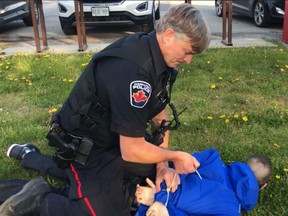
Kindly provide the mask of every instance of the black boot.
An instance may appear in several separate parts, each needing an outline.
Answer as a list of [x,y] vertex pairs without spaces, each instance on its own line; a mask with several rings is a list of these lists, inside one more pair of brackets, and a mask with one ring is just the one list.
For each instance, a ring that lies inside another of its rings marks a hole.
[[11,180],[0,180],[0,205],[5,202],[8,198],[17,193],[21,191],[25,184],[28,183],[28,180],[17,179],[13,179]]
[[48,183],[41,177],[38,177],[33,179],[26,184],[24,186],[22,190],[5,201],[0,207],[0,215],[3,216],[37,216],[40,214],[40,210],[44,199],[47,193],[51,192],[51,189]]

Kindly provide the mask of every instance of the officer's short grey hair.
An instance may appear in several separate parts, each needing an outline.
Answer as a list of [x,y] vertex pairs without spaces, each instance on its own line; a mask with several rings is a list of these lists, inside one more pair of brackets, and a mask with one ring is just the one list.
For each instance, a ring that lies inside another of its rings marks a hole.
[[156,27],[157,33],[164,33],[168,28],[172,28],[175,32],[180,34],[184,34],[191,39],[192,43],[192,49],[194,54],[198,54],[206,50],[210,43],[210,30],[208,25],[206,21],[198,9],[197,9],[190,4],[181,4],[176,6],[171,7],[168,11],[159,21]]

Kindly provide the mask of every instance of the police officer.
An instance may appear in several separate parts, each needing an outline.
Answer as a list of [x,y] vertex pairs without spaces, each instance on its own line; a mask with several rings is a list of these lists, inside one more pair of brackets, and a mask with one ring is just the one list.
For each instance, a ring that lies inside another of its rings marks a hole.
[[[194,172],[200,164],[194,157],[185,152],[168,150],[169,131],[165,131],[165,135],[162,143],[151,143],[147,137],[145,138],[147,122],[152,121],[154,126],[160,126],[164,120],[168,120],[166,108],[170,98],[169,89],[172,85],[175,77],[173,68],[177,67],[182,63],[190,64],[193,55],[201,53],[208,47],[210,40],[210,33],[206,22],[198,10],[189,4],[182,4],[173,7],[160,19],[155,31],[149,34],[139,33],[127,36],[115,42],[94,56],[79,78],[66,101],[54,120],[58,134],[63,141],[65,147],[74,146],[79,154],[63,163],[70,182],[69,193],[69,198],[51,193],[45,196],[40,215],[72,215],[125,216],[130,215],[130,209],[126,195],[123,190],[123,184],[130,179],[150,177],[156,181],[157,189],[160,190],[160,184],[163,180],[175,191],[180,181],[178,174]],[[57,159],[67,159],[67,155],[60,151]],[[170,169],[167,161],[172,161],[176,169]],[[58,149],[63,150],[58,145],[52,142]],[[58,143],[57,137],[51,139]]]

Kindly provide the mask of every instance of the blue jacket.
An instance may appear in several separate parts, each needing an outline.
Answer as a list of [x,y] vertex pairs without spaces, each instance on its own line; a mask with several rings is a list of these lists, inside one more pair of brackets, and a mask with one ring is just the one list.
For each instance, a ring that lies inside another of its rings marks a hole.
[[[236,162],[229,165],[226,165],[221,161],[219,153],[213,149],[209,149],[192,155],[200,162],[200,166],[198,169],[202,179],[195,173],[184,175],[180,175],[181,182],[176,192],[168,194],[166,190],[166,184],[162,182],[161,186],[162,190],[155,194],[155,200],[163,203],[164,205],[167,201],[167,206],[170,216],[210,215],[229,216],[241,215],[241,210],[246,211],[252,210],[257,203],[259,191],[259,186],[255,177],[251,169],[245,164],[240,162]],[[148,207],[141,204],[136,215],[137,216],[144,216],[148,208]]]

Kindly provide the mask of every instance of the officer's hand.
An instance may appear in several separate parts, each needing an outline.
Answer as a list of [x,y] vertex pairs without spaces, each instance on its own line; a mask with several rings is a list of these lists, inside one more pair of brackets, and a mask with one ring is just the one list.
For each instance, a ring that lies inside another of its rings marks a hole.
[[184,152],[179,151],[174,153],[178,154],[177,155],[175,159],[173,160],[175,169],[177,173],[182,174],[186,174],[195,172],[200,165],[200,164],[195,157],[194,158],[191,154]]
[[164,181],[165,181],[167,188],[168,189],[172,192],[174,192],[177,190],[178,186],[180,183],[180,178],[178,174],[175,170],[168,167],[167,168],[163,168],[157,172],[156,179],[156,190],[157,192],[161,190],[160,184]]
[[156,191],[156,187],[154,183],[148,178],[146,178],[146,180],[147,184],[151,187],[137,185],[136,187],[136,191],[135,193],[136,199],[139,204],[143,204],[149,206],[153,204],[154,200],[154,195]]

